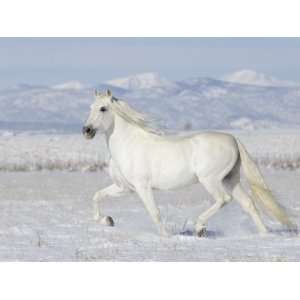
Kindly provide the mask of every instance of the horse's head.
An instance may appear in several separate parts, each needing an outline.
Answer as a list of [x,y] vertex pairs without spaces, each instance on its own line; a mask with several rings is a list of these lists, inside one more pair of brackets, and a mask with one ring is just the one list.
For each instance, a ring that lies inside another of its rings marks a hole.
[[95,136],[97,131],[104,132],[108,130],[112,126],[114,118],[112,110],[110,105],[114,100],[114,99],[110,90],[107,90],[106,93],[100,93],[97,91],[95,91],[95,100],[90,109],[90,113],[88,118],[82,130],[83,134],[87,139],[91,139]]

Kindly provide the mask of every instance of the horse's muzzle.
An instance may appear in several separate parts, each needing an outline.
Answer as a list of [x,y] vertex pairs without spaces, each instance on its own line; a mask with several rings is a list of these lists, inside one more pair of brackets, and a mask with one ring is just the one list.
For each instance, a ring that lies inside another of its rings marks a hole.
[[91,126],[85,126],[82,128],[82,132],[84,136],[88,139],[92,139],[96,134],[96,130]]

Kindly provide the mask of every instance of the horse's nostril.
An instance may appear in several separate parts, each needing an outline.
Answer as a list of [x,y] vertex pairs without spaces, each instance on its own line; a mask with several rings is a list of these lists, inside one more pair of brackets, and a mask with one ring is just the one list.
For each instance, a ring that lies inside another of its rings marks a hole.
[[91,128],[89,127],[84,126],[82,129],[83,134],[86,134],[91,132]]
[[82,132],[86,137],[90,138],[94,137],[96,132],[94,128],[92,127],[94,126],[85,126],[82,128]]

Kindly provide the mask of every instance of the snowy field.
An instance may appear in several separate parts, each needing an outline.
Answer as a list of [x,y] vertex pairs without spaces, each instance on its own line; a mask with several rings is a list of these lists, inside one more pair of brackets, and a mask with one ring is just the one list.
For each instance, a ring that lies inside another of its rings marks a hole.
[[[0,131],[0,171],[28,171],[51,170],[86,171],[91,171],[100,170],[106,165],[107,159],[107,149],[102,136],[98,136],[92,140],[85,140],[81,134],[56,134],[28,132],[18,133],[11,131]],[[300,130],[282,130],[260,130],[238,131],[224,131],[231,133],[239,138],[245,145],[251,154],[262,166],[271,167],[278,169],[296,169],[300,168]]]
[[[173,192],[161,192],[156,195],[166,226],[173,236],[168,238],[159,237],[141,202],[135,196],[106,200],[102,206],[105,213],[114,217],[116,227],[105,227],[92,221],[92,195],[96,190],[109,184],[109,178],[102,172],[46,172],[1,172],[0,207],[1,214],[0,223],[0,261],[7,261],[300,261],[300,237],[281,230],[278,225],[266,220],[273,232],[268,236],[260,238],[250,219],[235,202],[231,203],[212,219],[208,227],[208,237],[199,239],[193,235],[193,224],[198,214],[210,206],[210,198],[198,184],[185,190]],[[300,175],[298,171],[269,170],[263,169],[264,173],[280,202],[285,205],[294,216],[294,220],[300,225],[300,203],[299,199],[300,189]]]
[[[284,231],[280,226],[265,218],[266,223],[272,231],[267,237],[260,237],[250,219],[235,202],[231,203],[212,219],[209,224],[207,237],[199,239],[193,235],[193,224],[199,214],[211,205],[210,198],[199,184],[181,191],[156,193],[156,197],[168,230],[173,234],[170,238],[163,238],[158,235],[142,204],[134,195],[117,199],[107,199],[103,204],[104,213],[112,216],[117,224],[112,228],[105,227],[92,221],[92,195],[99,189],[108,185],[110,181],[105,172],[106,149],[101,137],[89,142],[78,134],[68,135],[16,133],[9,131],[2,131],[0,135],[0,261],[300,261],[300,237]],[[270,186],[279,200],[293,216],[294,220],[300,225],[300,170],[300,152],[299,131],[295,130],[247,131],[234,132],[245,144],[251,153],[260,164]]]

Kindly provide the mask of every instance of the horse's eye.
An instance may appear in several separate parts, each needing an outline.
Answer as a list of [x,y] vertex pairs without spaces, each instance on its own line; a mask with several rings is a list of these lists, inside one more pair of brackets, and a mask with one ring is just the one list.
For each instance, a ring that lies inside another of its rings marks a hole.
[[107,111],[107,108],[103,106],[103,107],[100,108],[100,111],[103,112]]

